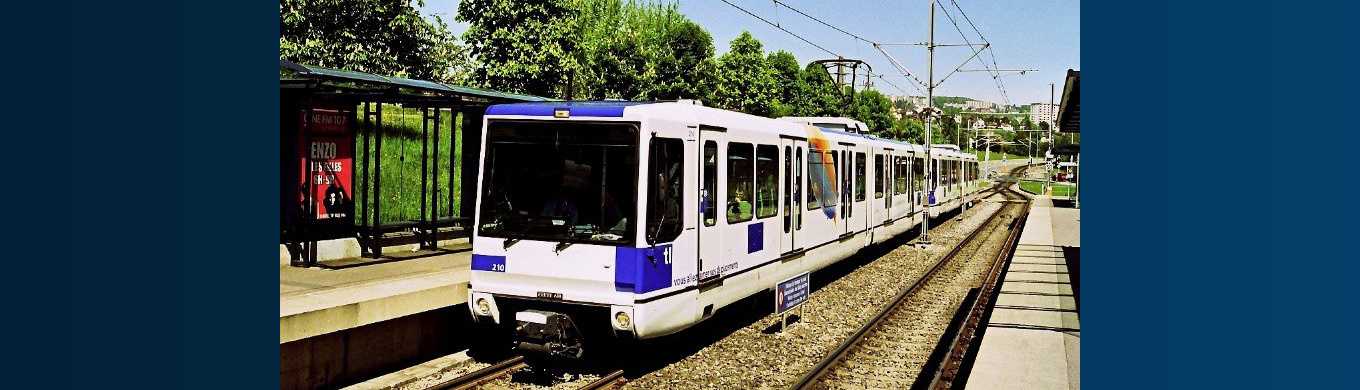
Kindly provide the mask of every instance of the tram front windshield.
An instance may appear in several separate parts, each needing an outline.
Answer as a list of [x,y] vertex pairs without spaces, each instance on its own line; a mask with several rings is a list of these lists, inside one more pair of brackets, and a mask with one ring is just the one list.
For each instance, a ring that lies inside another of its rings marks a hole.
[[594,123],[558,121],[531,122],[493,121],[488,125],[481,202],[479,234],[488,237],[623,245],[633,243],[636,221],[638,131],[634,124]]

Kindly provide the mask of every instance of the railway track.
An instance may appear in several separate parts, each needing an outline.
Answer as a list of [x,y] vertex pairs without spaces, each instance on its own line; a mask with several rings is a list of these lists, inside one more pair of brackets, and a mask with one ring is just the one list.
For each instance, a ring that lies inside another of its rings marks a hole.
[[[485,388],[500,388],[543,387],[532,384],[519,385],[512,380],[513,374],[529,367],[527,363],[522,356],[516,356],[475,371],[438,384],[429,388],[443,390],[463,390]],[[596,379],[577,386],[576,382],[557,383],[547,387],[585,390],[612,389],[620,387],[626,380],[623,376],[624,370],[615,370]]]
[[[1022,221],[1028,210],[1028,199],[1010,190],[1011,180],[1004,180],[990,190],[1004,197],[1003,206],[956,245],[913,284],[902,290],[874,316],[830,353],[793,385],[795,389],[829,388],[837,384],[868,388],[893,388],[922,387],[921,382],[932,388],[948,388],[962,365],[983,311],[990,299],[988,295],[1015,240],[1018,236],[1017,221]],[[912,318],[924,316],[945,317],[954,312],[962,300],[969,314],[963,328],[953,327],[945,332],[951,341],[948,354],[935,353],[936,359],[922,358],[922,350],[935,350],[937,342],[931,335],[940,333],[928,324],[923,324]],[[969,274],[962,269],[986,263],[980,289],[988,294],[972,293],[950,281],[935,282],[942,271],[950,269],[948,280]],[[986,248],[998,239],[1003,240],[1002,248],[994,254]],[[966,298],[974,296],[981,297],[975,300]],[[914,370],[913,365],[924,365]],[[926,376],[931,381],[922,382]]]
[[487,383],[503,377],[507,377],[520,370],[529,367],[522,356],[516,356],[484,368],[452,379],[432,386],[430,389],[441,390],[460,390],[473,389]]

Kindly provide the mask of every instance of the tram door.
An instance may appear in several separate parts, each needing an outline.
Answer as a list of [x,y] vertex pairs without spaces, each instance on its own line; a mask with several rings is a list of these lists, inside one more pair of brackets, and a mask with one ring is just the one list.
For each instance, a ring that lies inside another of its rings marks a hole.
[[724,208],[720,206],[725,204],[725,188],[719,187],[727,181],[718,179],[725,177],[719,166],[725,162],[725,157],[720,154],[725,145],[723,134],[725,129],[700,125],[699,134],[699,166],[700,179],[699,192],[699,260],[697,264],[696,277],[701,287],[707,282],[720,277],[715,269],[722,264],[723,236],[719,233],[723,223],[721,213]]
[[781,191],[780,206],[782,211],[781,238],[781,253],[788,253],[802,248],[797,237],[802,224],[803,212],[803,174],[806,145],[806,140],[787,138],[781,138],[780,144],[782,160],[781,171]]

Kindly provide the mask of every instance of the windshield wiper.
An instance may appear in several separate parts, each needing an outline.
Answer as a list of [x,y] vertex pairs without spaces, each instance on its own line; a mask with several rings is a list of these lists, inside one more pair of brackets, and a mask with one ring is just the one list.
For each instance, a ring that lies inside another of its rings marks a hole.
[[512,246],[516,243],[520,241],[522,239],[516,238],[506,238],[503,242],[503,249],[507,249]]
[[567,241],[560,241],[555,247],[555,253],[559,253],[574,244],[574,243]]

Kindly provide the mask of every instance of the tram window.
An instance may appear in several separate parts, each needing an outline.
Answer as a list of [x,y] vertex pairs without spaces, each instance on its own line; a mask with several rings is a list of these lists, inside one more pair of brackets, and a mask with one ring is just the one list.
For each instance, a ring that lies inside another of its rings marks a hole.
[[[846,151],[838,155],[838,162],[837,167],[841,169],[837,172],[837,177],[841,182],[839,189],[840,199],[848,204],[851,198],[853,186],[852,180],[851,165],[853,158],[851,152]],[[847,208],[844,216],[848,216],[853,212]]]
[[653,138],[649,149],[648,202],[648,211],[646,237],[649,244],[661,243],[674,241],[683,229],[681,217],[684,213],[682,209],[682,195],[684,171],[683,167],[684,157],[682,140],[673,138]]
[[490,121],[486,131],[486,142],[478,232],[485,237],[555,241],[586,242],[609,245],[633,245],[639,229],[646,229],[637,220],[640,157],[638,131],[634,125],[559,122],[545,123]]
[[825,206],[829,207],[837,204],[835,188],[836,182],[834,177],[836,160],[834,153],[816,149],[809,149],[807,162],[808,176],[808,210],[814,210]]
[[949,185],[953,185],[955,182],[955,161],[947,160],[944,162],[947,166],[945,171],[947,175],[946,182]]
[[716,221],[716,211],[715,213],[716,200],[715,196],[717,191],[717,158],[718,149],[715,141],[706,141],[704,147],[703,185],[700,190],[701,207],[703,212],[704,226],[713,226]]
[[792,165],[792,148],[788,146],[784,146],[784,169],[783,198],[784,223],[783,225],[785,233],[790,232],[792,219],[791,211],[793,178]]
[[825,175],[821,165],[823,155],[820,150],[809,148],[807,158],[807,206],[808,210],[812,210],[820,208],[821,204],[819,200],[821,196],[822,182],[820,178]]
[[746,143],[729,143],[727,150],[727,203],[726,207],[727,219],[728,223],[744,222],[752,219],[754,201],[753,152],[752,144]]
[[912,179],[914,182],[914,188],[918,191],[922,191],[924,188],[924,167],[925,169],[924,159],[919,157],[914,159],[914,164],[912,164],[912,168],[913,172]]
[[884,184],[885,180],[884,163],[883,155],[879,154],[875,156],[875,198],[882,198],[884,195]]
[[907,161],[905,157],[895,157],[895,167],[894,194],[905,194],[907,191]]
[[758,145],[756,149],[756,213],[758,218],[765,218],[775,216],[778,212],[778,207],[776,203],[778,196],[778,147],[770,145]]
[[940,167],[940,160],[932,159],[932,166],[930,172],[930,181],[932,184],[932,188],[938,186],[940,182],[939,180],[940,174],[939,175]]
[[796,161],[794,165],[795,169],[793,201],[795,205],[792,209],[795,215],[794,220],[794,230],[800,230],[802,225],[802,214],[797,204],[802,201],[802,195],[804,187],[803,180],[804,175],[802,171],[804,154],[803,148],[799,147],[795,149],[795,155]]
[[866,196],[866,154],[861,152],[856,154],[855,173],[855,201],[864,201]]
[[[837,180],[834,179],[839,177],[839,167],[837,163],[840,157],[839,153],[827,153],[823,155],[830,159],[822,161],[822,165],[823,179],[827,185],[822,188],[820,199],[823,207],[835,206],[839,203],[837,197],[839,193]],[[826,177],[826,175],[834,172],[836,176],[830,177]]]

